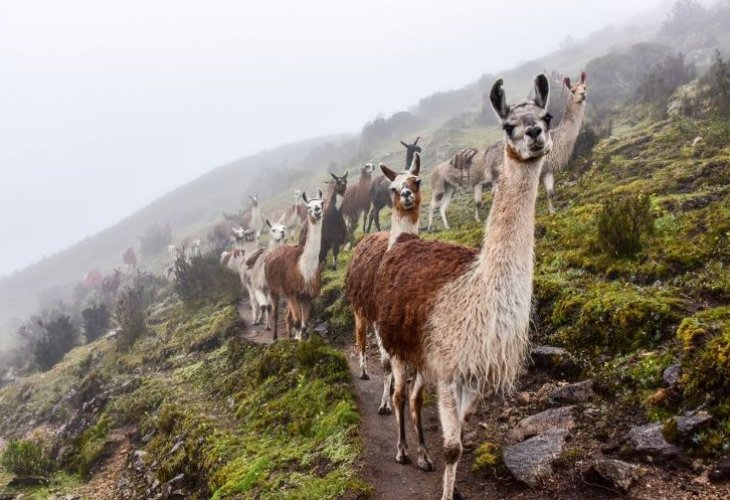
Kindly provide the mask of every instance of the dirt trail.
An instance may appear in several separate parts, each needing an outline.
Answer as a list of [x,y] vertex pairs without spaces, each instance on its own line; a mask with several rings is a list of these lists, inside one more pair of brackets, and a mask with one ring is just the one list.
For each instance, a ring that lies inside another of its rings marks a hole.
[[85,500],[104,500],[109,498],[116,489],[117,482],[124,473],[132,446],[128,434],[133,432],[133,428],[129,427],[113,430],[109,437],[112,443],[113,451],[110,457],[106,459],[101,467],[97,472],[93,474],[92,479],[76,493]]

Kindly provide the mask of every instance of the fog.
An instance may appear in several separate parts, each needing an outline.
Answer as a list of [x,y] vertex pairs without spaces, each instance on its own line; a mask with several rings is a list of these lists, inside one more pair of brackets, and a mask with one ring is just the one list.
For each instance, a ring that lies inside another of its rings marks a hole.
[[459,87],[487,72],[494,72],[555,50],[567,36],[579,38],[649,7],[646,3],[627,0],[600,3],[571,0],[552,3],[560,7],[547,11],[543,1],[496,4],[479,0],[455,2],[405,1],[344,2],[335,0],[246,2],[234,1],[163,1],[99,0],[66,1],[4,0],[0,5],[0,222],[2,233],[0,276],[6,275],[106,227],[173,188],[200,175],[215,166],[285,142],[332,133],[355,132],[378,113],[392,113],[435,91]]

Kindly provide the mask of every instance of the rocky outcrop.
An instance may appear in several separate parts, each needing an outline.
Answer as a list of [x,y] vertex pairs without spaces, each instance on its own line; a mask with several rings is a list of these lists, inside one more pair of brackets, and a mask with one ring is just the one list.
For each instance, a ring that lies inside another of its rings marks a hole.
[[576,383],[564,385],[555,389],[550,393],[549,398],[553,401],[560,403],[565,403],[570,404],[582,402],[589,400],[593,395],[593,379],[589,379],[584,381]]
[[675,457],[679,455],[679,449],[675,446],[667,442],[663,435],[661,424],[648,424],[632,428],[626,435],[626,444],[622,450],[623,454],[637,456],[642,458],[656,460],[664,460]]
[[588,470],[586,474],[591,480],[607,486],[613,489],[625,492],[629,490],[632,485],[647,472],[642,467],[615,459],[603,458],[595,461]]

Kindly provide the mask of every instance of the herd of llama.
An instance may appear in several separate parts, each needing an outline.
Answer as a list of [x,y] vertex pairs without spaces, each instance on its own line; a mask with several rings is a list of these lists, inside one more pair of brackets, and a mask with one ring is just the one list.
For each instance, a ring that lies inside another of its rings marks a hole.
[[[432,169],[428,229],[432,228],[434,211],[439,208],[444,227],[449,227],[445,214],[453,194],[460,187],[474,192],[475,217],[478,221],[483,188],[491,184],[493,196],[480,249],[419,238],[421,206],[422,147],[402,142],[408,152],[405,169],[397,171],[381,163],[378,173],[371,163],[361,168],[359,181],[347,187],[348,171],[341,176],[331,172],[330,189],[295,193],[292,205],[273,222],[262,215],[255,195],[244,227],[233,229],[233,249],[222,254],[221,262],[238,273],[249,298],[253,321],[273,330],[273,340],[279,339],[279,301],[286,298],[285,331],[290,338],[305,339],[329,252],[336,268],[340,248],[355,241],[355,231],[361,218],[365,234],[374,219],[378,232],[367,234],[355,245],[345,274],[345,293],[354,314],[356,347],[360,360],[360,378],[369,379],[367,356],[368,335],[375,337],[383,370],[383,390],[378,414],[394,414],[397,427],[396,463],[410,463],[405,428],[405,404],[407,399],[417,442],[415,464],[426,472],[434,469],[425,443],[421,420],[424,387],[435,388],[443,437],[443,499],[453,499],[456,471],[462,453],[461,428],[484,393],[511,391],[526,358],[533,283],[535,210],[540,182],[547,190],[549,211],[553,212],[554,174],[566,165],[572,153],[583,118],[586,98],[586,76],[583,72],[576,84],[566,77],[562,83],[569,96],[560,126],[552,130],[548,109],[549,81],[543,73],[536,76],[531,99],[508,105],[501,78],[493,84],[488,97],[504,132],[503,139],[481,151],[468,149]],[[390,229],[381,233],[378,212],[386,204],[392,207]],[[259,237],[268,234],[268,247],[259,249]],[[300,236],[296,244],[285,243],[300,228]]]

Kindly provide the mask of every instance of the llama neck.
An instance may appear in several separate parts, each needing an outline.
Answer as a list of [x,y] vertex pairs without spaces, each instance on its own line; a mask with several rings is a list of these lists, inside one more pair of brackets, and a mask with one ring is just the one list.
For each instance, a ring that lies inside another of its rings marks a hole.
[[408,211],[402,211],[394,207],[391,222],[391,226],[388,244],[388,250],[392,247],[401,234],[407,234],[418,235],[419,231],[419,207],[415,207]]
[[563,150],[572,152],[576,142],[584,116],[585,110],[585,101],[581,103],[576,103],[569,97],[569,102],[565,109],[563,117],[559,126],[554,133],[554,142],[559,143]]
[[286,239],[279,240],[273,239],[275,238],[270,238],[268,244],[268,249],[273,249],[278,247],[282,245],[285,240]]
[[339,211],[342,205],[344,198],[344,196],[338,193],[335,193],[335,199],[334,204],[335,208]]
[[259,222],[260,220],[261,222],[261,216],[260,211],[258,206],[252,206],[251,213],[251,223],[252,227],[256,227]]
[[322,228],[322,224],[321,219],[313,223],[308,217],[307,238],[302,251],[299,261],[299,268],[306,284],[313,280],[319,270],[319,255],[321,246]]

